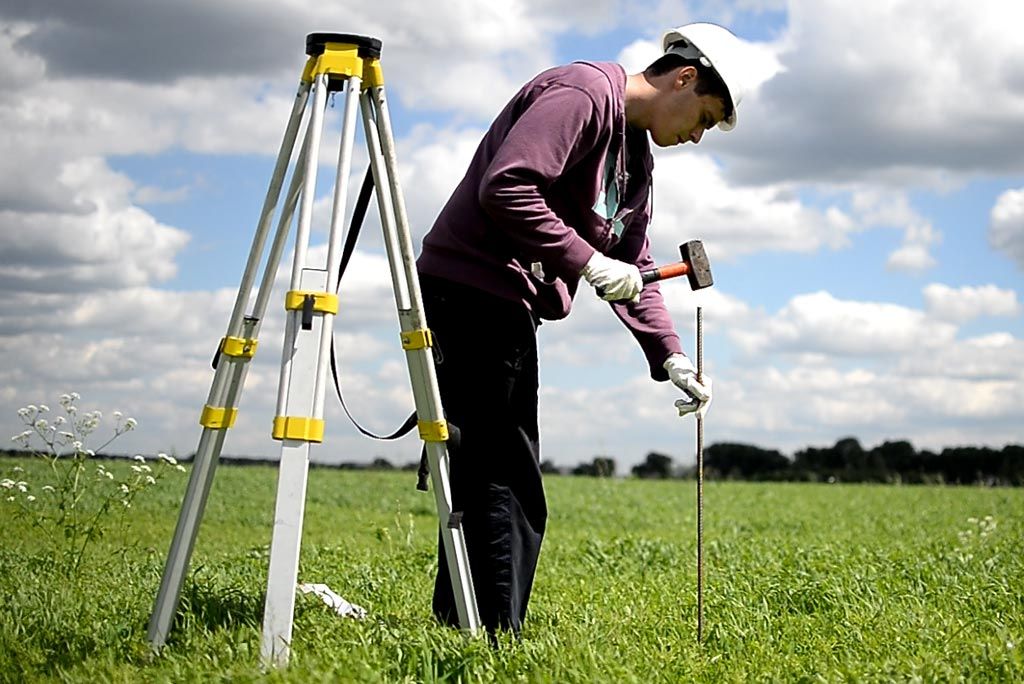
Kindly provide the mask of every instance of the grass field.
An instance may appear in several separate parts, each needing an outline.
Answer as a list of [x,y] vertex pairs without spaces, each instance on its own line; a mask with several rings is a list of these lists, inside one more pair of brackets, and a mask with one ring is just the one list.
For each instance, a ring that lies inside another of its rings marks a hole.
[[[503,639],[497,649],[435,625],[429,613],[436,533],[432,496],[414,491],[415,473],[312,470],[310,479],[300,582],[323,582],[370,613],[364,621],[337,618],[313,597],[298,597],[291,668],[263,675],[259,666],[260,629],[276,483],[276,468],[221,466],[213,489],[172,638],[160,658],[151,656],[145,642],[146,626],[187,477],[169,477],[135,503],[130,535],[100,539],[76,577],[57,576],[40,536],[7,508],[0,507],[4,539],[0,556],[0,678],[4,681],[292,681],[296,682],[503,681],[551,682],[814,681],[1024,681],[1024,490],[990,488],[720,483],[705,483],[705,642],[696,644],[695,483],[555,477],[546,480],[551,516],[527,625],[520,640]],[[18,464],[31,484],[45,464],[0,459],[0,476]]]

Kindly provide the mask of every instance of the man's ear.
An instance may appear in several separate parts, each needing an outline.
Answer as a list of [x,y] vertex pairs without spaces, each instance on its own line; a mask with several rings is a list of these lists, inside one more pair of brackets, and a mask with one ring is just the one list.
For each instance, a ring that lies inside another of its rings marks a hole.
[[682,89],[687,85],[691,85],[696,82],[698,75],[696,68],[692,66],[684,66],[679,69],[674,80],[675,89]]

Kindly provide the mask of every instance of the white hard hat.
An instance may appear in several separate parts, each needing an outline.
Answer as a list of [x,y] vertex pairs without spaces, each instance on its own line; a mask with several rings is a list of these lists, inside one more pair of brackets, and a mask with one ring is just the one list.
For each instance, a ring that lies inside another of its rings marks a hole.
[[709,23],[692,23],[666,31],[661,43],[666,54],[678,54],[684,57],[700,60],[706,66],[712,67],[719,75],[727,87],[733,105],[731,115],[717,125],[724,131],[732,130],[736,126],[737,107],[750,86],[748,75],[747,51],[744,43],[728,30],[718,25]]

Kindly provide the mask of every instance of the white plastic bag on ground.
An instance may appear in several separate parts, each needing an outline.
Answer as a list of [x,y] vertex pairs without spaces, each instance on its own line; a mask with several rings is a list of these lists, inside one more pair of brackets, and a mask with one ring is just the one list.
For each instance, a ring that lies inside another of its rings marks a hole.
[[331,608],[341,617],[351,617],[359,619],[366,617],[366,610],[358,605],[351,603],[336,593],[325,584],[317,583],[306,583],[298,585],[299,590],[306,594],[312,593],[321,598],[323,602]]

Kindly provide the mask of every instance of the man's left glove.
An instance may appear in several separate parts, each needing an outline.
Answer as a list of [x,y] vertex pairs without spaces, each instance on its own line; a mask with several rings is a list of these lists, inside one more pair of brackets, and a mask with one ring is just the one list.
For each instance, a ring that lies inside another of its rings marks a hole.
[[696,411],[701,418],[705,415],[712,398],[712,380],[704,373],[701,383],[697,378],[697,372],[689,358],[682,354],[673,354],[664,362],[663,366],[668,373],[671,381],[686,394],[687,398],[675,401],[680,417]]

